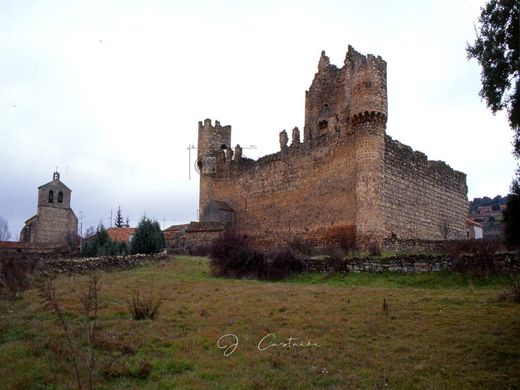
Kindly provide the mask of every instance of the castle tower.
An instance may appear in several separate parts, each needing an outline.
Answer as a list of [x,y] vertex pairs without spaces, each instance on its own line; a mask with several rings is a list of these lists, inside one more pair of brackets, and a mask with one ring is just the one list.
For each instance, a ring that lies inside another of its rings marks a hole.
[[366,249],[372,245],[382,248],[384,236],[383,196],[385,140],[387,116],[386,62],[379,57],[368,55],[361,63],[353,76],[352,85],[352,97],[349,121],[353,132],[355,145],[356,185],[356,239],[358,248]]
[[310,87],[305,96],[305,115],[304,138],[305,143],[314,143],[319,142],[320,137],[339,131],[340,115],[346,108],[349,97],[345,95],[344,80],[344,72],[335,66],[330,64],[329,58],[322,50],[318,66],[318,70]]
[[71,245],[77,236],[77,230],[78,220],[70,206],[71,196],[71,191],[65,184],[61,182],[59,172],[54,172],[52,181],[38,187],[37,214],[25,222],[25,225],[20,234],[20,241],[26,242],[37,243],[52,244],[58,246]]
[[206,207],[211,199],[213,199],[213,182],[218,171],[220,164],[225,161],[227,155],[229,159],[231,155],[228,151],[231,150],[231,126],[221,126],[219,121],[215,121],[215,125],[213,126],[210,119],[205,119],[204,122],[199,122],[198,127],[198,155],[197,163],[200,174],[199,213],[202,220],[202,212]]

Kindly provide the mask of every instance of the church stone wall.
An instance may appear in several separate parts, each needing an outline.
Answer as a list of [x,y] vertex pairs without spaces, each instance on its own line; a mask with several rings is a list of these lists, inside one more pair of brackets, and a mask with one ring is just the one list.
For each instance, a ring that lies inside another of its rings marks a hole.
[[38,207],[38,220],[36,228],[36,238],[35,242],[40,243],[67,243],[67,236],[77,232],[77,225],[78,221],[73,212],[69,209],[50,207]]

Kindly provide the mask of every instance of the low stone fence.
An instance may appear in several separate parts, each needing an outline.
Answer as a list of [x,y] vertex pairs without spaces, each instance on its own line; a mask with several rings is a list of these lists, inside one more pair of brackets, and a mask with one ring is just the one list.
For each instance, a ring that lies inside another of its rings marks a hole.
[[109,271],[117,269],[130,269],[148,263],[164,259],[169,256],[166,251],[155,254],[140,254],[124,256],[107,256],[91,258],[77,258],[67,259],[45,260],[41,261],[38,266],[39,270],[45,273],[81,273],[97,271]]
[[384,240],[383,249],[386,250],[395,251],[401,253],[422,253],[426,252],[431,253],[439,253],[444,252],[446,246],[449,241],[437,240],[430,240],[408,239],[398,239],[388,238]]
[[54,255],[67,252],[70,253],[70,248],[66,247],[56,244],[38,244],[23,242],[4,241],[0,241],[0,258],[11,255],[20,253],[34,255],[32,254],[41,255],[54,254]]
[[[339,272],[343,273],[350,272],[370,272],[379,273],[386,272],[409,273],[417,273],[447,271],[452,270],[455,264],[460,261],[471,261],[472,256],[467,255],[455,260],[445,255],[403,255],[399,256],[382,258],[375,257],[353,258],[349,258],[342,260],[318,259],[310,259],[306,260],[308,272]],[[499,272],[512,273],[516,274],[520,273],[520,253],[503,253],[494,255],[492,261],[495,269]]]

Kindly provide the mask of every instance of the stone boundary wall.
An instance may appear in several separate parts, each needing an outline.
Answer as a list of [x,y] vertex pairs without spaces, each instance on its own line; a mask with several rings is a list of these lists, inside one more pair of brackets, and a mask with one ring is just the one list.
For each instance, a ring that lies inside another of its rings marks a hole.
[[[308,268],[308,272],[339,272],[343,273],[352,272],[358,273],[365,272],[379,273],[386,272],[409,273],[418,273],[448,271],[452,270],[454,262],[449,256],[443,255],[408,255],[383,258],[372,257],[362,258],[350,258],[342,260],[338,263],[329,260],[311,259],[305,260]],[[502,254],[495,254],[494,259],[495,265],[500,272],[517,274],[520,273],[520,253],[506,253]],[[471,256],[464,256],[463,259],[469,259]]]
[[70,248],[62,246],[61,244],[37,244],[25,242],[7,241],[0,241],[0,258],[6,255],[10,255],[23,253],[28,254],[58,254],[66,252],[70,252]]
[[386,250],[395,251],[401,253],[409,253],[411,254],[424,252],[435,253],[440,253],[445,251],[446,245],[451,241],[437,240],[406,239],[396,239],[388,238],[384,240],[384,244],[383,248]]
[[162,260],[168,257],[167,251],[155,254],[140,254],[125,256],[107,256],[92,258],[83,258],[48,260],[41,260],[38,266],[39,271],[50,274],[63,273],[86,273],[96,271],[110,271],[120,269],[131,269],[148,263]]

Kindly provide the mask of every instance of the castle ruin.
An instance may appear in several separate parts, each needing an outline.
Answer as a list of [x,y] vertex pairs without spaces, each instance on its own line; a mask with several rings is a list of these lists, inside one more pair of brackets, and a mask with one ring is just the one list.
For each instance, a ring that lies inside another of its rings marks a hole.
[[349,46],[343,67],[339,68],[331,64],[328,57],[322,51],[317,72],[306,95],[303,142],[298,128],[292,129],[291,140],[285,130],[279,134],[280,150],[255,161],[244,157],[239,145],[231,149],[231,126],[222,126],[217,120],[214,124],[208,119],[198,125],[198,165],[200,172],[200,202],[201,222],[227,222],[238,233],[248,235],[257,242],[266,245],[283,243],[298,237],[319,243],[340,232],[351,236],[358,248],[365,249],[374,244],[381,248],[386,238],[427,240],[462,239],[466,237],[465,219],[468,209],[466,175],[452,169],[443,162],[428,160],[426,155],[396,141],[386,134],[387,112],[386,62],[379,56],[362,55]]

